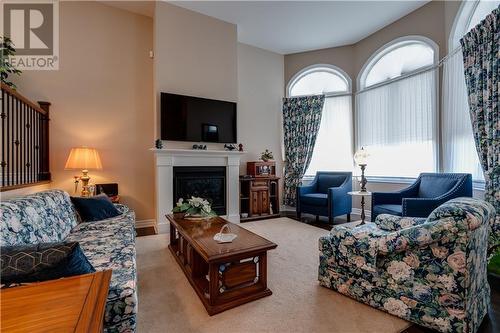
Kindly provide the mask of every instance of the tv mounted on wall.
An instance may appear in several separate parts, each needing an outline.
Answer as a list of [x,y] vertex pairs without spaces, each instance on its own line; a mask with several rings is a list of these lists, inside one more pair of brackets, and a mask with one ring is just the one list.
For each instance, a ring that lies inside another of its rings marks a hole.
[[161,140],[200,142],[237,143],[236,122],[236,113],[237,107],[236,103],[232,102],[166,93],[161,92]]

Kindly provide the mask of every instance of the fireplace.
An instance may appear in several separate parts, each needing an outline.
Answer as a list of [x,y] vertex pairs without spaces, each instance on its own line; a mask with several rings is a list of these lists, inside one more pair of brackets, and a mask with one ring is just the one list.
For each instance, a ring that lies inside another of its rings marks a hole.
[[192,196],[208,199],[212,205],[212,209],[219,215],[226,215],[226,167],[222,166],[178,166],[173,168],[173,197],[175,203],[180,198],[186,199]]
[[158,229],[163,232],[168,232],[168,223],[165,216],[170,213],[175,204],[174,197],[174,168],[180,170],[184,167],[200,167],[204,169],[220,166],[221,170],[225,169],[225,189],[224,193],[225,201],[225,213],[221,216],[235,223],[240,223],[239,208],[239,185],[240,159],[244,153],[240,151],[176,149],[166,149],[150,149],[155,153],[156,175],[156,218],[158,222]]

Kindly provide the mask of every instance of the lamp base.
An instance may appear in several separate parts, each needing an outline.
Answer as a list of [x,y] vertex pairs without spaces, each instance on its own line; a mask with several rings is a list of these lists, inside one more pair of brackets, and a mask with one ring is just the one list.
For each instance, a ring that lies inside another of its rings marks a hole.
[[359,165],[360,167],[362,172],[360,184],[360,192],[367,192],[366,188],[367,180],[364,174],[366,168],[366,164],[361,164]]
[[86,170],[82,170],[82,174],[83,174],[80,178],[80,179],[82,183],[82,187],[81,196],[84,197],[89,197],[90,195],[89,186],[88,186],[90,179],[90,178],[88,175],[88,170],[84,169]]

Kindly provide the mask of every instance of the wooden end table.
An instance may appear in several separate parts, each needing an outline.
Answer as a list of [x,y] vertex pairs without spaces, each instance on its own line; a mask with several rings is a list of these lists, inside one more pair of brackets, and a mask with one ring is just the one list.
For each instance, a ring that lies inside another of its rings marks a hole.
[[99,272],[20,286],[1,290],[0,294],[1,302],[1,332],[15,333],[28,332],[32,333],[43,332],[103,332],[103,319],[111,274],[111,270]]
[[[273,294],[267,286],[267,251],[276,248],[276,244],[220,217],[216,217],[206,220],[194,221],[167,215],[167,219],[170,223],[170,241],[169,248],[205,307],[209,315],[213,315],[240,305]],[[238,236],[233,242],[219,244],[212,238],[225,224],[229,225],[231,232]]]

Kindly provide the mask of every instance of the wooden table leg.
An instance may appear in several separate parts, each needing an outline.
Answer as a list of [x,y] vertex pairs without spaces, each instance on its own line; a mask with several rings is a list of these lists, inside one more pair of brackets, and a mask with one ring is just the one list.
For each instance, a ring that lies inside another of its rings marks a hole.
[[213,263],[209,265],[209,302],[211,305],[215,305],[219,291],[218,281],[219,283],[218,270],[219,264],[213,264]]
[[259,279],[263,289],[267,289],[267,253],[264,253],[259,256]]

